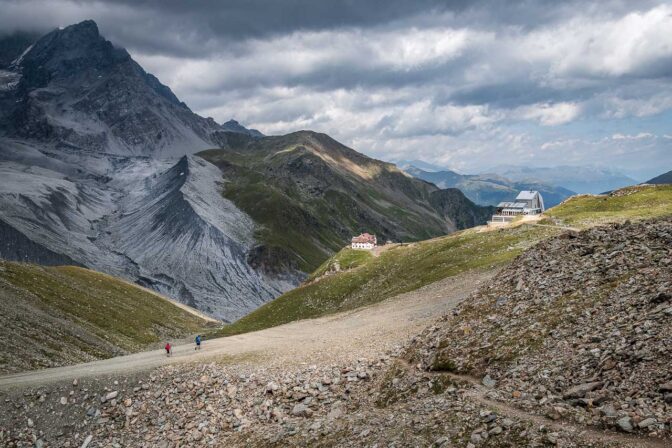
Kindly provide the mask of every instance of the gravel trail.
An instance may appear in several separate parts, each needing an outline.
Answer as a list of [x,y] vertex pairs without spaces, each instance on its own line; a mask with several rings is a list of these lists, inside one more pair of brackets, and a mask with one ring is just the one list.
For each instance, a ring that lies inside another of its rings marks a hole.
[[255,332],[205,341],[202,350],[196,352],[192,344],[173,346],[173,356],[167,358],[163,350],[156,350],[82,364],[14,374],[0,377],[0,390],[45,385],[63,380],[121,373],[126,374],[155,368],[166,364],[205,361],[215,358],[229,357],[234,361],[238,359],[254,359],[267,365],[295,365],[303,363],[334,362],[346,361],[363,357],[374,357],[418,334],[431,322],[452,308],[495,274],[496,270],[482,272],[471,272],[448,278],[368,307],[315,319],[303,320]]

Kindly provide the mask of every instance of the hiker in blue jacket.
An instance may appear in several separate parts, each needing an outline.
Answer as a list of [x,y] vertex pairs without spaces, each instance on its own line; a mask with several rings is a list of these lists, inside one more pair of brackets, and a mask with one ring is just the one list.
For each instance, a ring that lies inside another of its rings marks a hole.
[[199,335],[197,335],[195,339],[196,347],[195,345],[195,350],[200,350],[201,348],[201,336]]

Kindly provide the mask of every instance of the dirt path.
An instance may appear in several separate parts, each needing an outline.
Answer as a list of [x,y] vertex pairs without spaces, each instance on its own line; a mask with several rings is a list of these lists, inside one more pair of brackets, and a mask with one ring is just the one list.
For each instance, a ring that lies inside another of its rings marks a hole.
[[321,318],[300,321],[256,332],[205,341],[202,350],[195,352],[192,344],[174,346],[173,357],[167,358],[163,350],[156,350],[82,364],[9,375],[0,377],[0,390],[46,384],[64,380],[120,373],[128,373],[155,368],[170,363],[199,362],[230,357],[234,361],[257,362],[263,361],[266,366],[326,362],[330,362],[378,356],[421,332],[428,324],[452,308],[477,288],[480,284],[493,276],[495,271],[464,274],[446,279],[368,307]]

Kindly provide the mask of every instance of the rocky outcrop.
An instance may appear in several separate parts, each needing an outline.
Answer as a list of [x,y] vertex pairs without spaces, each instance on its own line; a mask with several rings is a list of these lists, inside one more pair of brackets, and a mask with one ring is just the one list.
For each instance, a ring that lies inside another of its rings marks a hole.
[[668,437],[672,434],[672,395],[669,391],[672,323],[672,219],[667,218],[635,224],[627,223],[594,228],[579,233],[571,232],[543,242],[521,255],[490,284],[468,299],[451,316],[447,316],[416,341],[407,356],[427,369],[491,379],[498,398],[554,419],[567,418],[586,424],[626,431],[641,432]]

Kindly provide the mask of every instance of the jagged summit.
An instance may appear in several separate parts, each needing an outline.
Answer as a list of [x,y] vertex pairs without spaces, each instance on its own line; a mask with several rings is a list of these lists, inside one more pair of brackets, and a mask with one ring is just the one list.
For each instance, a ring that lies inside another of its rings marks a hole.
[[229,120],[220,126],[226,131],[247,134],[253,137],[263,137],[264,135],[259,131],[255,129],[248,129],[243,126],[237,121],[233,119]]
[[221,145],[227,132],[243,133],[259,138],[262,134],[255,130],[248,130],[236,122],[221,126],[213,120],[204,118],[194,113],[154,76],[145,72],[131,57],[125,49],[118,48],[101,36],[95,21],[88,20],[46,34],[26,49],[0,78],[0,109],[0,132],[6,136],[53,144],[54,147],[127,155],[178,156]]

